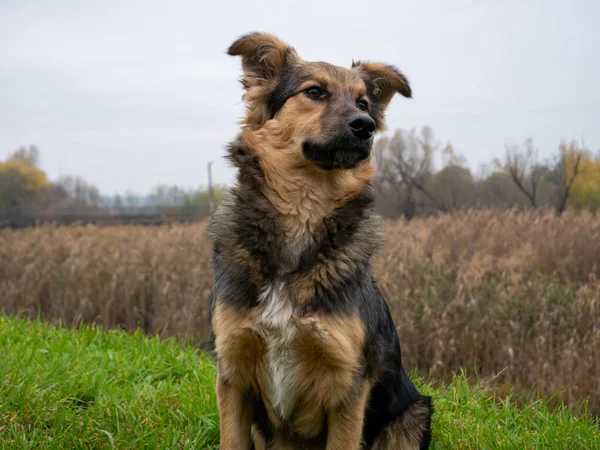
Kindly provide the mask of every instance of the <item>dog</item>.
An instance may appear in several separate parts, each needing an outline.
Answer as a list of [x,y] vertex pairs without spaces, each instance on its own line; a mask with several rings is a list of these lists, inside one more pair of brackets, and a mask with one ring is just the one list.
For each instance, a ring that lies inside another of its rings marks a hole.
[[302,60],[294,48],[268,33],[250,33],[239,38],[228,48],[228,55],[241,56],[246,111],[239,134],[227,147],[227,157],[237,169],[237,182],[212,216],[211,230],[214,274],[210,298],[211,337],[217,363],[216,387],[220,422],[220,446],[221,450],[314,449],[339,450],[372,449],[429,449],[431,435],[432,399],[417,390],[402,366],[399,339],[386,302],[371,274],[371,259],[382,240],[382,220],[374,213],[374,166],[371,153],[375,133],[384,129],[384,111],[396,92],[410,99],[412,90],[406,77],[393,66],[375,62],[353,62],[350,68]]

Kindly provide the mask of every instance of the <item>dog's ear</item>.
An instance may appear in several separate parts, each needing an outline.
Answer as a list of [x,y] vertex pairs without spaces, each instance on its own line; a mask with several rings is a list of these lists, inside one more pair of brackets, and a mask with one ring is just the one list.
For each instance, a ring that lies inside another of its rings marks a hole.
[[381,63],[367,62],[359,62],[352,62],[352,67],[360,72],[366,82],[371,94],[381,103],[387,105],[394,95],[398,93],[407,98],[411,98],[412,94],[410,85],[406,77],[394,66]]
[[368,94],[373,104],[373,114],[377,124],[377,128],[380,130],[385,128],[384,119],[384,112],[394,95],[398,93],[407,98],[412,98],[412,91],[409,83],[406,77],[394,66],[381,63],[369,62],[353,61],[352,68],[359,71],[366,83]]
[[229,48],[227,53],[232,56],[241,56],[244,75],[243,82],[245,88],[248,89],[253,86],[260,85],[264,86],[275,80],[283,68],[286,62],[297,58],[297,54],[293,48],[272,35],[264,33],[253,32],[245,35],[236,40]]
[[276,86],[279,79],[280,74],[287,64],[293,64],[300,59],[293,48],[272,35],[254,32],[244,35],[233,43],[226,52],[233,56],[241,56],[243,73],[241,81],[246,92],[243,97],[247,105],[245,118],[242,123],[253,129],[259,129],[271,116],[271,109],[269,103],[270,94]]

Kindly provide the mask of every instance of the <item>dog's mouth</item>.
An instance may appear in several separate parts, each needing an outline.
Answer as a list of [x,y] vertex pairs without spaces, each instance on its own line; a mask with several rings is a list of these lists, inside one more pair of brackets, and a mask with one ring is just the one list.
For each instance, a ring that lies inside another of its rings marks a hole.
[[345,169],[350,169],[356,167],[360,162],[369,157],[371,150],[371,142],[353,144],[344,142],[335,142],[323,144],[318,144],[307,141],[303,143],[302,149],[304,157],[308,160],[315,163],[324,170]]

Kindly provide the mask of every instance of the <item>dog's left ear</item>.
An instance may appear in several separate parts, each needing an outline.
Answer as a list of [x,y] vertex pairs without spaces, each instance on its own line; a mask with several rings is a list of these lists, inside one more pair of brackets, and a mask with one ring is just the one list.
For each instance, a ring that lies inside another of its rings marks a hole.
[[376,122],[378,131],[385,129],[384,116],[384,112],[394,95],[398,93],[407,98],[412,98],[412,93],[410,85],[406,77],[394,66],[381,63],[369,62],[352,62],[352,68],[358,71],[365,81],[367,88],[367,93],[372,102],[373,108],[371,114]]
[[243,83],[245,88],[248,89],[253,86],[268,84],[278,77],[286,62],[297,58],[297,54],[293,48],[272,35],[264,33],[253,32],[241,37],[230,46],[227,53],[232,56],[241,56],[244,75]]

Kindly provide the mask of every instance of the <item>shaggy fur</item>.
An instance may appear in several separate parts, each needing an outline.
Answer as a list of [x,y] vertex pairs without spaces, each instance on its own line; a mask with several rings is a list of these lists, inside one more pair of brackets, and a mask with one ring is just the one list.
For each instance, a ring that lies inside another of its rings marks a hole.
[[244,97],[248,107],[239,136],[228,146],[228,157],[238,170],[237,184],[213,217],[214,277],[211,298],[211,319],[218,371],[217,389],[223,449],[426,449],[430,442],[431,399],[419,393],[402,368],[399,340],[386,303],[370,273],[371,259],[381,240],[381,220],[374,214],[372,180],[375,174],[371,153],[373,131],[384,129],[384,112],[395,92],[410,98],[409,82],[395,67],[378,63],[354,63],[350,69],[302,60],[292,47],[267,34],[251,33],[234,42],[227,53],[242,57]]

